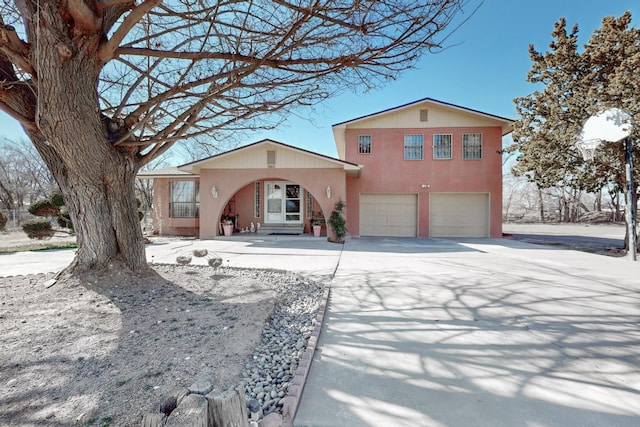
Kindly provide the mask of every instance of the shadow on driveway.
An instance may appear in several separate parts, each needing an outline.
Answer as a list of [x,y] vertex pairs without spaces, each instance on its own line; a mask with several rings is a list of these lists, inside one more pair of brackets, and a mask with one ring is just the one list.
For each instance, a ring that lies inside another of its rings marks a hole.
[[[455,241],[443,239],[374,239],[356,238],[347,240],[332,287],[330,302],[319,344],[294,425],[301,427],[322,426],[489,426],[493,427],[570,426],[640,426],[640,292],[640,265],[630,265],[623,260],[497,239]],[[405,243],[402,252],[394,246]]]

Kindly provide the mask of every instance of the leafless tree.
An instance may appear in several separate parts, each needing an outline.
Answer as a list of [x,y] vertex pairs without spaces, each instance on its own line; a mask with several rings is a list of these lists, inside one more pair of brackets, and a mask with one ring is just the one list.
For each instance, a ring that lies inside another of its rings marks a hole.
[[177,141],[201,136],[219,142],[225,134],[274,126],[287,111],[319,102],[346,88],[372,87],[397,76],[399,72],[412,66],[422,53],[439,49],[454,19],[471,0],[436,0],[427,2],[411,0],[260,0],[238,1],[184,0],[143,0],[137,3],[132,0],[3,0],[0,15],[0,108],[19,121],[47,164],[60,187],[77,232],[78,244],[75,268],[101,268],[119,256],[131,270],[144,270],[146,265],[134,193],[135,176],[139,168],[166,152]]
[[9,211],[16,209],[21,209],[26,205],[52,194],[57,188],[55,183],[45,164],[31,143],[26,140],[13,141],[6,139],[0,139],[0,206]]

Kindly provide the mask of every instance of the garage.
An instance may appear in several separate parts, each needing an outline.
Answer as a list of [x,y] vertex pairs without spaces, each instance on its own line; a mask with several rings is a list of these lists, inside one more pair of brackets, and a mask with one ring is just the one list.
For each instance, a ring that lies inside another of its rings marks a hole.
[[359,220],[361,236],[406,237],[417,237],[417,194],[360,194],[360,213]]
[[489,218],[490,206],[489,193],[431,193],[429,201],[429,228],[431,237],[490,237],[490,222]]

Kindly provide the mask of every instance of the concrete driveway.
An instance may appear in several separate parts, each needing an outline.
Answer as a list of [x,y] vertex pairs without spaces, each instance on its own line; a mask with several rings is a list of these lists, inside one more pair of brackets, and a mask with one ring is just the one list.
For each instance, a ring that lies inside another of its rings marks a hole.
[[318,347],[294,422],[295,426],[510,426],[640,426],[640,263],[506,240],[380,239],[351,238],[345,245],[332,286],[330,301]]

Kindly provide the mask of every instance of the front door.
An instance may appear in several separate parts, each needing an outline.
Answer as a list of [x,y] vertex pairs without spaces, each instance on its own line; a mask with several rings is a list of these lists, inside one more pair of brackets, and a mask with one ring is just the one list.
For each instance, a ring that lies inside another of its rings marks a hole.
[[301,189],[300,185],[286,182],[279,181],[277,182],[265,182],[266,204],[266,212],[265,223],[302,223],[302,206]]

